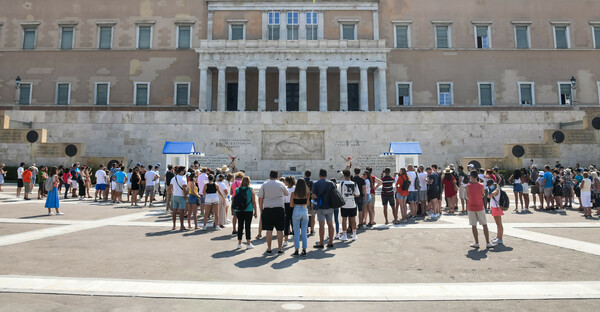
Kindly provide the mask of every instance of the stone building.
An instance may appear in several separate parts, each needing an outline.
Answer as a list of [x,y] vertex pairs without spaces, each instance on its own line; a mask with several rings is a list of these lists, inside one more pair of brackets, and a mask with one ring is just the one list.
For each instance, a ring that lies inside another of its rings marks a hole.
[[[591,126],[580,121],[595,116],[600,105],[600,1],[518,0],[329,0],[267,0],[261,1],[205,0],[130,0],[126,1],[0,0],[0,109],[14,120],[33,121],[32,127],[48,128],[48,135],[55,143],[71,134],[69,140],[88,143],[86,152],[95,156],[137,158],[159,158],[160,151],[128,149],[130,144],[148,144],[147,138],[134,139],[130,128],[138,121],[157,123],[153,145],[167,140],[169,120],[154,118],[180,118],[181,114],[147,115],[153,111],[191,111],[180,119],[188,121],[192,132],[210,132],[209,137],[190,138],[207,149],[226,146],[228,150],[213,153],[220,155],[251,152],[258,154],[240,165],[252,166],[266,158],[261,148],[254,150],[222,142],[234,131],[243,138],[271,130],[310,131],[323,131],[324,154],[318,160],[279,155],[286,160],[268,162],[282,168],[319,166],[340,161],[338,153],[377,154],[392,140],[418,140],[424,145],[424,161],[455,162],[464,157],[504,157],[502,147],[499,152],[466,146],[455,152],[433,153],[435,146],[454,143],[460,139],[443,137],[448,134],[481,139],[468,142],[480,144],[486,142],[488,116],[507,126],[502,131],[517,131],[500,140],[501,144],[544,142],[544,130],[560,129],[560,123],[572,123],[576,131]],[[355,137],[365,136],[366,143],[344,152],[334,148],[337,134],[331,132],[337,123],[349,129],[364,123]],[[103,129],[103,123],[123,123],[113,149],[92,149],[102,138],[89,138],[87,129]],[[561,157],[592,163],[593,157],[573,156],[567,151],[557,151],[539,158]],[[69,132],[84,113],[86,122],[81,134]],[[454,127],[455,122],[470,121],[478,127],[472,130]],[[66,115],[77,119],[65,118],[66,126],[48,118]],[[124,111],[129,123],[109,111]],[[440,131],[436,136],[415,131]],[[234,126],[240,123],[249,124],[247,130]],[[374,111],[370,113],[342,113],[346,111]],[[257,146],[264,144],[261,137],[255,137]],[[432,116],[441,116],[442,120],[428,120]],[[436,129],[419,127],[431,123]],[[521,125],[511,129],[511,122]],[[105,120],[107,115],[118,120]]]

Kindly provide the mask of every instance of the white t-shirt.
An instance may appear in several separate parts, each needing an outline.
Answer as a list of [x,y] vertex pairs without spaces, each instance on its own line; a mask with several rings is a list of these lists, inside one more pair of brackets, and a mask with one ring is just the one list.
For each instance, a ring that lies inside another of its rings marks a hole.
[[[152,171],[147,171],[145,174],[146,186],[154,186],[154,182],[155,184],[154,178],[158,176],[157,175],[156,172]],[[183,196],[182,194],[181,196]]]
[[106,184],[106,174],[102,168],[95,173],[96,181],[97,184]]
[[420,183],[420,191],[426,191],[427,189],[427,184],[426,180],[427,178],[427,174],[426,172],[422,172],[418,174]]
[[184,195],[182,187],[186,185],[188,185],[187,184],[184,177],[185,176],[177,175],[175,177],[171,179],[170,183],[173,187],[173,196],[179,196],[183,197]]
[[127,176],[127,185],[131,185],[131,179],[132,173],[127,173],[126,178]]
[[199,188],[199,190],[203,190],[206,183],[208,183],[208,175],[205,173],[203,173],[199,175],[197,179],[197,183]]
[[366,190],[366,194],[370,194],[371,186],[371,184],[370,179],[365,179]]
[[338,189],[344,198],[346,203],[340,208],[354,208],[356,207],[355,196],[359,196],[360,192],[358,188],[354,182],[352,181],[343,180],[340,184],[339,183]]
[[288,188],[288,193],[289,191],[288,195],[284,196],[284,203],[290,203],[291,199],[291,195],[293,191],[294,193],[295,187],[295,186],[291,188]]
[[23,167],[19,167],[17,170],[18,179],[22,179],[22,173],[24,172],[24,168]]
[[216,182],[216,183],[218,187],[219,192],[225,197],[226,197],[226,193],[228,189],[226,184],[224,183],[226,182]]
[[412,171],[407,171],[407,175],[409,176],[409,179],[411,183],[409,187],[408,191],[411,192],[415,191],[415,181],[417,177],[417,176],[416,172]]

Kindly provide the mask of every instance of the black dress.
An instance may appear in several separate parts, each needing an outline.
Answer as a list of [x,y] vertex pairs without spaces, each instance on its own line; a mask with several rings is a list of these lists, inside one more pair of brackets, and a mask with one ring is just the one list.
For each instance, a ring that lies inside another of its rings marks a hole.
[[134,173],[131,177],[131,189],[132,191],[135,190],[139,191],[140,187],[140,183],[139,185],[140,179],[138,175],[137,177]]

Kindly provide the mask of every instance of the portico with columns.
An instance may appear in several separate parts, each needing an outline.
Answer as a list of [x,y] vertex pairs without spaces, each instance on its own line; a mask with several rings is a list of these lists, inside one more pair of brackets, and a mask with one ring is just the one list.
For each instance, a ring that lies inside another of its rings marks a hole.
[[206,40],[200,42],[200,48],[195,49],[199,56],[200,82],[199,106],[201,110],[212,111],[371,111],[387,110],[387,81],[386,77],[387,57],[390,49],[385,47],[385,40],[309,40],[279,41],[255,40]]

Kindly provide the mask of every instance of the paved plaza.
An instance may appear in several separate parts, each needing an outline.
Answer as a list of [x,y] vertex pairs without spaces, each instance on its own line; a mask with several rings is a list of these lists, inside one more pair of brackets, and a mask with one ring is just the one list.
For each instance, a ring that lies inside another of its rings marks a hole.
[[[534,311],[575,310],[592,310],[600,306],[600,245],[597,239],[600,229],[599,218],[585,219],[574,209],[563,214],[535,211],[529,214],[518,214],[511,210],[504,216],[505,230],[504,244],[490,250],[469,248],[472,236],[466,215],[444,215],[437,221],[424,220],[392,226],[384,226],[381,205],[376,206],[376,226],[358,233],[358,241],[335,242],[335,247],[322,250],[308,248],[308,257],[292,258],[293,244],[287,247],[283,255],[265,256],[265,239],[253,240],[254,250],[236,250],[237,240],[231,233],[231,224],[221,231],[171,231],[171,217],[165,214],[162,203],[150,208],[132,208],[127,204],[97,203],[72,199],[61,201],[62,216],[48,216],[41,200],[25,201],[15,198],[14,187],[5,184],[0,199],[0,311],[50,310],[71,311],[141,311],[152,310],[187,311],[192,309],[233,311],[346,310],[350,309],[392,311],[400,308],[413,310],[490,311],[513,309]],[[496,228],[492,217],[487,215],[492,237]],[[258,222],[254,220],[252,237],[256,236]],[[309,246],[318,239],[309,235]]]

